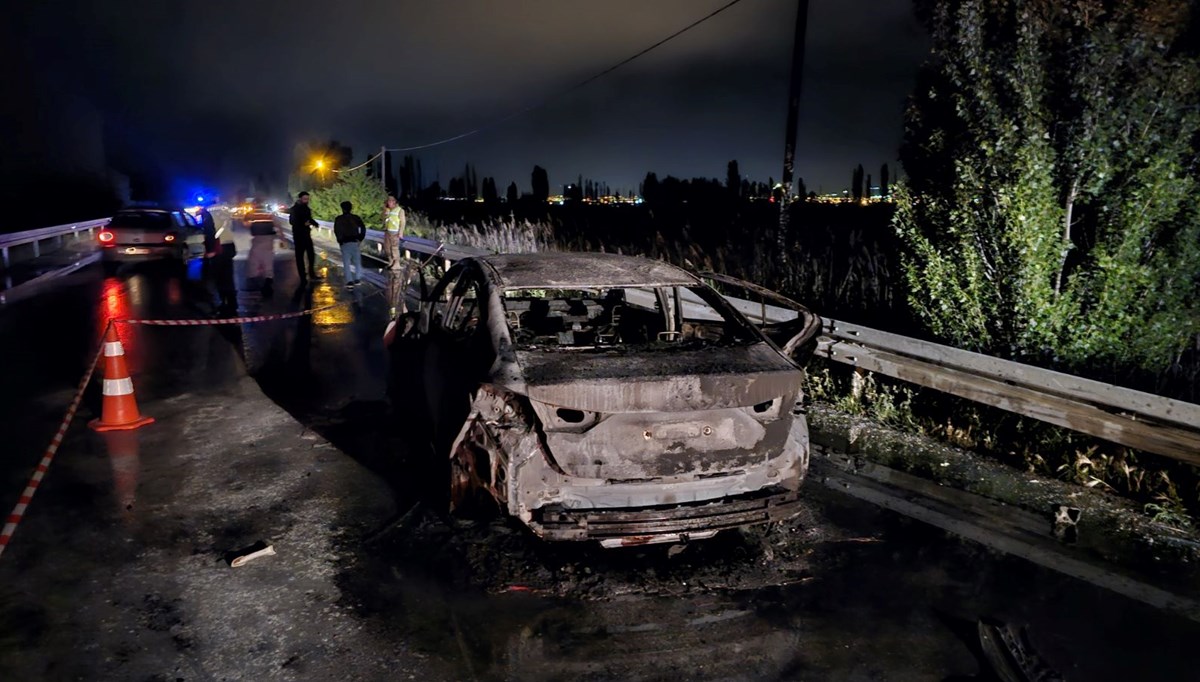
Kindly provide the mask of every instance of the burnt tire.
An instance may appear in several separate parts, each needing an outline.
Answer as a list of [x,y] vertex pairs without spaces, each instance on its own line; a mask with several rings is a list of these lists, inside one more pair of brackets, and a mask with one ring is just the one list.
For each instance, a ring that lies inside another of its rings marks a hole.
[[496,500],[483,486],[490,482],[491,472],[491,454],[474,444],[464,443],[458,447],[449,459],[449,483],[448,487],[449,507],[454,517],[478,520],[490,520],[497,517],[501,510]]

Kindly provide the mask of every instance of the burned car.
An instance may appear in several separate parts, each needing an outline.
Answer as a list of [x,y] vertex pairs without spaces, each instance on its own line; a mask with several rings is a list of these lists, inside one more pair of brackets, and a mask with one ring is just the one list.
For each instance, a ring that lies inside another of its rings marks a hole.
[[[698,276],[659,261],[610,254],[539,253],[473,257],[459,261],[435,284],[416,311],[398,319],[389,338],[393,371],[404,369],[419,378],[405,389],[421,395],[420,407],[431,428],[434,456],[449,462],[449,504],[457,512],[489,505],[520,519],[537,535],[552,540],[599,540],[605,547],[709,538],[721,530],[788,518],[798,510],[798,491],[807,471],[810,444],[801,402],[802,362],[820,328],[820,319],[796,303],[789,310],[725,297]],[[770,323],[757,328],[741,310]]]

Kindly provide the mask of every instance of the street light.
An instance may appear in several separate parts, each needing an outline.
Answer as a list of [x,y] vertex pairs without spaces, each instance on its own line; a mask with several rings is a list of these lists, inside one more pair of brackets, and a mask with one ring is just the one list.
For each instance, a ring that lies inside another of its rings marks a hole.
[[324,157],[318,157],[312,160],[312,173],[318,174],[322,181],[324,181],[325,173],[329,168]]

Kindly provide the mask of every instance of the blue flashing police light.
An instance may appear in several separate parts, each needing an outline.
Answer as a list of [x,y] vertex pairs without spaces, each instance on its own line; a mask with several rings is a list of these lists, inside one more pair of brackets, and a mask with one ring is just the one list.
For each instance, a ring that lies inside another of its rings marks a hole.
[[199,204],[203,204],[205,200],[203,195],[198,194],[197,196],[196,194],[196,202]]

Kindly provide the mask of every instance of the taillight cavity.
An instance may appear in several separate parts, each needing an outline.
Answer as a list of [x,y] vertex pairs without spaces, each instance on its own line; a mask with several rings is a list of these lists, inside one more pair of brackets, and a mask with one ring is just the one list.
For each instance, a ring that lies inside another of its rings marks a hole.
[[534,401],[530,401],[539,420],[544,430],[548,432],[558,432],[581,433],[588,431],[604,419],[604,415],[596,412],[567,407],[556,406]]
[[781,397],[755,404],[745,409],[757,420],[761,422],[772,421],[779,418],[786,396]]

